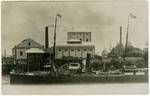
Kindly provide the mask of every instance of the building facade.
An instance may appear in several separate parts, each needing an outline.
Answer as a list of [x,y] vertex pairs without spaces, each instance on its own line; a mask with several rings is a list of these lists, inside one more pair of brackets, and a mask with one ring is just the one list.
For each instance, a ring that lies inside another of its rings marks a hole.
[[27,55],[26,51],[31,48],[37,48],[42,49],[45,47],[43,46],[32,39],[28,38],[26,39],[25,39],[20,43],[17,45],[12,49],[12,54],[14,58],[17,63],[26,63],[25,60],[27,59]]
[[67,36],[67,40],[76,39],[81,40],[83,42],[91,42],[91,32],[68,32]]
[[71,57],[76,58],[85,59],[87,58],[87,54],[91,54],[91,56],[94,56],[95,54],[95,46],[91,44],[91,32],[68,32],[67,35],[67,44],[60,45],[56,45],[55,54],[55,58],[57,59],[61,59],[67,57]]
[[93,57],[95,53],[95,46],[93,45],[84,45],[80,44],[82,45],[78,44],[69,44],[67,45],[60,45],[56,46],[56,59],[60,59],[64,57],[75,57],[85,59],[87,58],[87,54],[91,54]]

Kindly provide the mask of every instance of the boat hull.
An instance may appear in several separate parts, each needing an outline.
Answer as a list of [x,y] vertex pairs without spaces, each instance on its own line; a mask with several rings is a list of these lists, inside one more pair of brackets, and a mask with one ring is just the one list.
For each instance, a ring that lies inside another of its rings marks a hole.
[[42,84],[46,83],[45,84],[49,83],[53,84],[51,83],[128,83],[133,82],[131,83],[136,82],[134,83],[139,82],[148,82],[148,75],[132,75],[116,76],[79,76],[81,75],[77,76],[61,76],[55,77],[57,76],[43,75],[45,76],[39,75],[40,76],[36,75],[26,75],[14,74],[10,74],[10,83],[13,84],[38,84],[42,83]]

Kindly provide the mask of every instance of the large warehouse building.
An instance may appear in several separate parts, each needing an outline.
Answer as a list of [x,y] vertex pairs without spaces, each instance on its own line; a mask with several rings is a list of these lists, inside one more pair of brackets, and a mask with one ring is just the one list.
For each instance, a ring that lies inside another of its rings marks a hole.
[[65,45],[57,45],[56,48],[56,58],[59,59],[65,57],[76,57],[86,59],[87,57],[87,55],[88,53],[92,55],[92,57],[95,53],[95,46],[94,45],[84,44],[67,44]]
[[66,44],[61,45],[57,45],[56,48],[56,55],[55,55],[56,57],[54,58],[59,59],[66,57],[75,57],[85,59],[87,58],[87,54],[91,54],[91,56],[94,56],[95,54],[95,46],[91,44],[91,32],[68,32],[67,36],[67,40]]

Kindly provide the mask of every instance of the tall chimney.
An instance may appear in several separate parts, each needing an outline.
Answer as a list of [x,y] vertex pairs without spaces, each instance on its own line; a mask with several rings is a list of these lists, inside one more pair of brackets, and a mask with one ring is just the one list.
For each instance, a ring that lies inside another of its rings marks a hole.
[[120,26],[120,44],[122,44],[122,26]]
[[49,43],[48,30],[48,26],[46,26],[45,29],[45,47],[46,49],[49,48]]
[[4,57],[6,57],[6,49],[4,49]]

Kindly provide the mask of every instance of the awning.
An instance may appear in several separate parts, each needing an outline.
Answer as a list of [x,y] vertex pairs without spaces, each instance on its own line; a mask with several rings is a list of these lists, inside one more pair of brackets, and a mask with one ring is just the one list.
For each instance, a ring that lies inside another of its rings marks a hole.
[[27,50],[26,53],[44,53],[44,51],[38,48],[31,48]]

